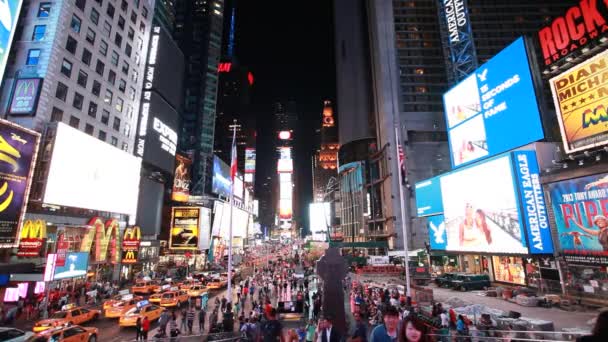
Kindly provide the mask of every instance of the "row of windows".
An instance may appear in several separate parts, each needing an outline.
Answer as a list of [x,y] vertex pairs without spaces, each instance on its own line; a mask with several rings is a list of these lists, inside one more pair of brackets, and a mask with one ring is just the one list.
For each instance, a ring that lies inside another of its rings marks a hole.
[[[64,111],[57,107],[53,107],[51,115],[51,122],[63,122]],[[69,125],[77,129],[80,129],[80,120],[77,116],[71,115],[68,122]],[[86,122],[84,132],[93,136],[94,134],[94,126]],[[98,132],[98,138],[106,143],[107,136],[107,132],[100,129]],[[114,146],[118,147],[118,138],[112,135],[109,142]],[[123,142],[121,147],[124,151],[128,151],[128,143]],[[109,112],[108,117],[109,119]]]

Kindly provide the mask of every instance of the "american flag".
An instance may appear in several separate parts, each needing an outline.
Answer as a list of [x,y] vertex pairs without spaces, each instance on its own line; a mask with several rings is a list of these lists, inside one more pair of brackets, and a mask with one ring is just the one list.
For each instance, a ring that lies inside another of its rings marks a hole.
[[231,180],[233,184],[237,173],[237,159],[236,138],[236,129],[235,127],[233,134],[232,146],[231,151],[231,165],[230,163],[231,171]]
[[403,148],[401,144],[398,144],[398,152],[399,162],[399,166],[401,170],[401,181],[403,185],[405,185],[407,176],[406,177],[405,158],[405,154]]

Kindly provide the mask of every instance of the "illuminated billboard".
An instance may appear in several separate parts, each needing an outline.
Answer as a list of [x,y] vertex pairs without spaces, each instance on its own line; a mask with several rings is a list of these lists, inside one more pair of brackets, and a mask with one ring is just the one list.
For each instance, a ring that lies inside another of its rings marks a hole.
[[213,160],[212,190],[212,192],[216,194],[227,198],[230,196],[231,186],[230,171],[230,167],[218,157],[214,155]]
[[9,115],[33,115],[35,114],[39,98],[40,91],[43,79],[39,78],[28,78],[26,79],[17,79],[15,83],[8,112]]
[[234,179],[234,196],[240,199],[243,199],[244,187],[243,178],[242,180],[241,176],[237,175]]
[[194,250],[198,248],[200,235],[200,218],[201,212],[199,207],[173,207],[172,211],[171,228],[169,244],[169,249],[178,249],[182,250],[186,249],[190,250]]
[[53,280],[57,280],[78,277],[86,275],[88,267],[89,259],[89,252],[68,252],[66,257],[65,266],[60,266],[56,265],[54,271]]
[[0,2],[0,81],[1,83],[7,62],[8,57],[16,27],[19,16],[22,3],[22,0],[4,0]]
[[483,158],[492,156],[544,138],[536,96],[525,44],[523,38],[519,38],[479,68],[471,75],[444,94],[444,103],[451,156],[452,166],[457,167]]
[[277,172],[280,173],[292,173],[293,171],[293,160],[291,159],[279,159],[277,165]]
[[443,209],[443,219],[439,216],[429,217],[428,222],[432,248],[451,251],[470,252],[540,254],[553,254],[553,247],[535,153],[531,151],[516,151],[509,154],[503,155],[439,176],[440,189],[434,196],[440,196]]
[[[214,206],[214,210],[212,232],[213,237],[221,237],[227,241],[228,240],[230,225],[230,205],[227,203],[219,201],[215,201]],[[232,221],[233,229],[232,233],[233,237],[246,237],[249,223],[249,214],[245,211],[236,207],[232,207]]]
[[290,147],[280,147],[277,149],[279,154],[279,159],[292,159],[292,156],[291,152],[292,148]]
[[329,227],[330,223],[330,203],[326,202],[322,202],[320,203],[311,203],[309,206],[309,218],[310,230],[312,234],[312,239],[315,241],[326,241]]
[[176,167],[174,173],[174,178],[171,197],[173,201],[183,202],[187,202],[189,198],[190,192],[191,179],[190,168],[192,163],[191,159],[188,158],[180,154],[176,154]]
[[43,201],[44,203],[116,213],[127,214],[135,218],[139,188],[141,161],[140,159],[109,144],[101,141],[63,123],[58,123]]
[[608,144],[608,114],[606,102],[608,98],[608,78],[602,76],[608,71],[608,51],[605,51],[551,79],[550,83],[564,147],[566,154]]
[[608,205],[608,172],[591,176],[572,179],[547,185],[551,199],[561,250],[568,261],[576,263],[591,263],[608,265]]
[[28,200],[31,182],[34,170],[40,137],[38,133],[4,120],[0,120],[0,243],[17,243],[17,235],[23,220]]
[[245,151],[245,173],[255,173],[256,163],[256,150],[253,148],[246,148]]
[[291,139],[292,135],[291,131],[280,131],[278,135],[279,139],[282,140],[287,140]]
[[420,217],[434,215],[443,212],[443,206],[442,206],[440,193],[441,189],[439,180],[439,176],[416,183],[415,186],[415,196],[417,212],[417,216]]

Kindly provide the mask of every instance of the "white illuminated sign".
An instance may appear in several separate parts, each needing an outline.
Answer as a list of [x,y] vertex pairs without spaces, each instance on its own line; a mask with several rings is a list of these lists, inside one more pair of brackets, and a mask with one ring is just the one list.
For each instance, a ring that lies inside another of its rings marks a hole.
[[177,133],[172,128],[165,124],[158,118],[154,117],[153,122],[153,127],[155,131],[159,134],[159,139],[161,143],[161,148],[165,151],[169,153],[173,156],[175,156],[176,150],[177,140],[178,138]]
[[460,42],[460,38],[459,29],[463,27],[467,24],[467,20],[465,6],[465,0],[443,0],[444,4],[446,20],[448,28],[449,34],[449,38],[451,43],[456,42]]

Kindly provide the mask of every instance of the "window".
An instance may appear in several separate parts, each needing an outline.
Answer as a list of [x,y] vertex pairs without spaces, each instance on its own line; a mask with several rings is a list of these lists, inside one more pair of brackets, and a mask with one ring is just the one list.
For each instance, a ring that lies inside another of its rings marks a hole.
[[62,63],[61,69],[61,73],[65,75],[65,76],[69,78],[71,77],[72,67],[72,63],[65,59],[64,59]]
[[106,12],[109,17],[112,18],[113,18],[115,13],[115,9],[114,6],[109,3],[108,3]]
[[120,49],[122,42],[122,36],[120,34],[116,33],[115,36],[114,42]]
[[30,49],[28,52],[26,61],[26,65],[38,65],[41,52],[41,50],[39,49]]
[[113,94],[111,90],[106,89],[105,97],[104,98],[104,102],[111,104],[113,99]]
[[74,14],[72,17],[71,21],[70,26],[73,31],[77,33],[80,33],[81,28],[81,24],[82,22],[80,18]]
[[76,0],[76,8],[77,6],[80,10],[84,11],[86,3],[86,0]]
[[90,117],[95,118],[96,118],[98,107],[99,106],[95,103],[91,101],[90,101],[89,105],[88,114]]
[[85,127],[85,133],[90,134],[88,135],[93,135],[94,131],[94,126],[90,125],[91,124],[86,124]]
[[104,71],[105,67],[105,64],[99,60],[97,60],[96,69],[95,69],[97,73],[101,76],[103,76]]
[[111,24],[107,21],[105,21],[103,27],[103,32],[102,30],[103,35],[109,38],[111,34],[111,28],[112,28]]
[[32,35],[32,41],[42,41],[44,38],[45,33],[46,29],[46,25],[35,25],[34,28]]
[[140,57],[139,53],[136,53],[135,55],[135,59],[134,57],[136,65],[139,66],[141,61],[141,57]]
[[143,39],[140,37],[138,37],[138,39],[137,46],[139,51],[141,51],[143,48]]
[[138,72],[135,70],[134,70],[131,75],[131,78],[133,82],[137,82],[138,80]]
[[66,101],[67,94],[68,90],[68,87],[64,84],[60,82],[58,82],[56,90],[56,95],[55,93],[56,98],[57,98],[63,101]]
[[135,88],[131,87],[130,86],[129,93],[129,97],[131,100],[135,100],[135,95],[136,93]]
[[42,2],[39,7],[37,15],[38,18],[45,18],[49,17],[50,12],[51,8],[51,3],[49,2]]
[[88,50],[85,48],[84,47],[82,54],[82,56],[81,61],[88,66],[90,66],[91,61],[92,57],[92,53]]
[[92,90],[93,95],[98,96],[100,95],[101,85],[101,83],[95,80],[93,82]]
[[77,83],[81,86],[85,88],[86,88],[88,79],[88,75],[85,71],[81,70],[80,69],[78,76]]
[[101,6],[102,6],[103,0],[93,0],[96,2]]
[[113,70],[109,70],[108,75],[108,82],[109,82],[113,85],[115,85],[116,75],[116,74]]
[[118,142],[118,139],[116,137],[112,136],[111,139],[111,143],[113,146],[117,146]]
[[54,107],[52,109],[51,118],[51,122],[61,122],[63,117],[63,110],[62,110],[58,108]]
[[126,75],[128,75],[130,65],[129,67],[129,64],[125,61],[123,59],[122,68],[122,72]]
[[122,144],[122,150],[128,152],[128,143],[124,142]]
[[140,23],[139,29],[140,33],[145,34],[145,31],[146,27],[143,21],[141,22]]
[[142,16],[147,19],[148,15],[148,9],[145,7],[143,7],[142,10]]
[[[80,119],[75,116],[71,115],[73,116],[70,116],[69,125],[74,128],[78,129],[79,127]],[[66,337],[66,332],[64,332],[64,337]]]
[[128,32],[128,39],[132,41],[134,38],[134,29],[131,27],[129,27]]
[[126,81],[124,79],[120,79],[119,81],[119,85],[118,87],[121,92],[124,93],[126,89]]
[[125,47],[125,52],[128,57],[131,57],[132,51],[132,47],[131,45],[127,43]]
[[107,140],[106,139],[106,132],[105,132],[101,130],[100,130],[98,134],[98,138],[103,141]]
[[140,1],[141,0],[134,0],[135,6],[137,9],[139,7]]
[[113,51],[111,55],[111,64],[115,66],[118,66],[119,60],[119,56],[118,52],[114,51]]
[[90,20],[96,25],[98,24],[99,20],[99,13],[96,9],[92,8],[91,11],[90,16]]
[[103,56],[107,56],[108,46],[107,42],[106,42],[103,40],[101,40],[100,44],[99,51]]
[[101,121],[103,124],[108,125],[109,121],[110,114],[109,111],[108,111],[104,109],[102,112]]
[[[124,100],[121,98],[117,98],[117,100],[115,104],[115,108],[118,112],[122,112],[124,104]],[[116,121],[116,118],[115,119]]]
[[82,110],[83,106],[84,99],[83,95],[80,94],[76,92],[74,94],[73,103],[73,107],[77,109]]
[[125,17],[119,16],[118,22],[118,26],[119,26],[121,30],[124,30],[126,22],[127,21],[123,18]]
[[125,123],[123,133],[124,131],[124,134],[127,138],[130,137],[130,132],[131,128],[129,124],[127,123]]
[[121,122],[120,118],[116,117],[114,117],[113,124],[113,129],[117,131],[120,131],[120,126]]
[[94,44],[95,40],[96,34],[90,27],[87,31],[86,38],[87,42]]
[[122,0],[121,3],[121,10],[126,12],[128,8],[128,4],[126,0]]
[[129,119],[133,119],[134,109],[132,105],[127,105],[127,116]]
[[131,11],[131,14],[130,19],[133,24],[136,24],[137,20],[137,15],[135,11],[133,11],[135,10]]
[[77,43],[77,41],[73,38],[70,36],[68,36],[66,46],[66,50],[74,54],[76,53]]

